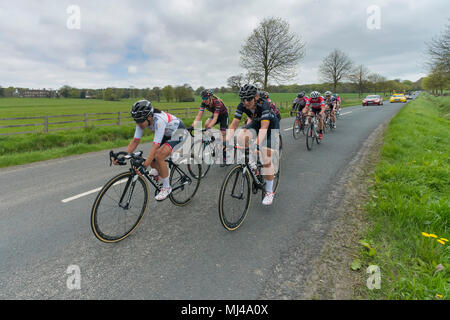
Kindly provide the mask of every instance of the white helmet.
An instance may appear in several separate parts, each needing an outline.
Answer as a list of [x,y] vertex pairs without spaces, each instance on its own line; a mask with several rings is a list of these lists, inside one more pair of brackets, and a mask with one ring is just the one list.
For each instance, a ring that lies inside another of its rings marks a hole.
[[310,96],[311,98],[316,99],[320,97],[320,93],[318,91],[315,91],[311,92]]
[[326,98],[327,97],[332,95],[332,92],[328,91],[326,91],[325,94]]

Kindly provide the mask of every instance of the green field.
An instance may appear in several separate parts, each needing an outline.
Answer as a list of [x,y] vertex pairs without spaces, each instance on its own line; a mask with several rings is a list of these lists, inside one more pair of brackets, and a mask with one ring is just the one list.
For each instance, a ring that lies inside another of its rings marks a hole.
[[[41,124],[37,126],[0,128],[0,133],[9,133],[31,131],[35,133],[0,136],[0,167],[6,167],[94,151],[117,148],[122,148],[128,144],[134,133],[135,125],[129,117],[129,111],[133,103],[140,99],[126,99],[114,102],[100,100],[76,99],[2,98],[0,102],[0,118],[38,117],[60,115],[80,115],[75,117],[67,117],[49,118],[49,134],[44,133],[44,118],[37,119],[0,121],[0,126],[31,124]],[[190,125],[198,111],[201,99],[197,95],[193,103],[155,102],[155,106],[182,118],[186,125]],[[290,107],[297,94],[289,93],[273,93],[270,98],[279,106],[283,117],[288,117]],[[232,93],[219,95],[228,107],[236,107],[240,100],[237,95]],[[360,104],[357,94],[342,94],[343,106],[355,105]],[[89,116],[88,126],[86,126],[84,113],[116,113],[123,112],[120,127],[118,124],[118,114]],[[153,136],[152,132],[146,132],[142,142],[151,141]],[[66,124],[56,123],[54,122],[77,121],[74,123]],[[61,128],[69,129],[76,127],[84,127],[79,129],[63,130],[57,130]],[[111,120],[98,120],[109,118]]]
[[450,237],[450,97],[434,97],[423,93],[419,98],[409,103],[393,118],[385,135],[381,161],[376,166],[374,187],[370,190],[372,198],[367,207],[372,227],[367,233],[361,258],[364,266],[363,271],[370,265],[378,265],[381,269],[381,290],[366,290],[370,299],[450,299],[450,242],[446,242]]

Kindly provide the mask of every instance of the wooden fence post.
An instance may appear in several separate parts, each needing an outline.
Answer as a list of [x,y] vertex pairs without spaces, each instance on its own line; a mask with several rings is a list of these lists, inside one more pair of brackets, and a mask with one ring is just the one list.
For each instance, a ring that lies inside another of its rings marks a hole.
[[189,117],[189,113],[190,109],[188,108],[186,108],[186,119],[190,118]]
[[48,116],[45,116],[44,119],[44,132],[47,133],[49,132],[48,123]]
[[118,115],[118,120],[117,125],[120,126],[121,124],[121,113],[119,110]]
[[88,119],[88,115],[89,114],[85,113],[85,126],[88,127],[89,120]]

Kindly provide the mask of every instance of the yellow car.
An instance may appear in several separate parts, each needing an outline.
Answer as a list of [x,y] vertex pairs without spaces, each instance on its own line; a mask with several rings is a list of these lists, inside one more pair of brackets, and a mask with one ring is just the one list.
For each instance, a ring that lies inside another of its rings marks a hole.
[[393,94],[391,98],[390,97],[390,101],[391,103],[400,102],[406,103],[407,99],[405,95],[403,94]]

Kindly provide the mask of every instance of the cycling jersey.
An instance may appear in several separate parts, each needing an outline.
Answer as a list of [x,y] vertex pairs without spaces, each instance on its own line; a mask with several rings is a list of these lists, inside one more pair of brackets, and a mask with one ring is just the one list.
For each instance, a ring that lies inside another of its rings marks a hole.
[[[163,140],[167,140],[167,138],[170,138],[177,129],[184,127],[182,121],[176,117],[168,113],[163,112],[159,113],[155,113],[153,116],[153,124],[148,126],[150,130],[155,132],[154,139],[153,143],[159,145],[163,143]],[[142,138],[144,131],[136,124],[136,129],[134,137],[135,140],[139,140]]]
[[331,98],[325,98],[325,102],[329,107],[333,106],[333,102],[334,103],[338,100],[333,96],[329,97]]
[[204,112],[205,108],[209,111],[213,113],[218,113],[221,115],[223,115],[227,113],[227,109],[223,102],[221,100],[217,99],[216,100],[212,100],[212,104],[210,105],[208,105],[204,103],[201,104],[200,111]]
[[234,117],[240,121],[244,112],[248,117],[254,121],[270,120],[275,117],[275,115],[271,108],[270,103],[266,100],[261,99],[256,102],[256,110],[252,111],[246,108],[242,102],[237,107]]
[[306,106],[308,99],[306,96],[302,98],[298,98],[298,97],[293,101],[293,105],[292,107],[293,109],[298,107],[298,110],[304,110],[302,109]]
[[307,105],[307,107],[311,106],[312,109],[320,109],[325,106],[324,98],[320,96],[320,97],[316,99],[310,98],[307,99],[306,107]]

